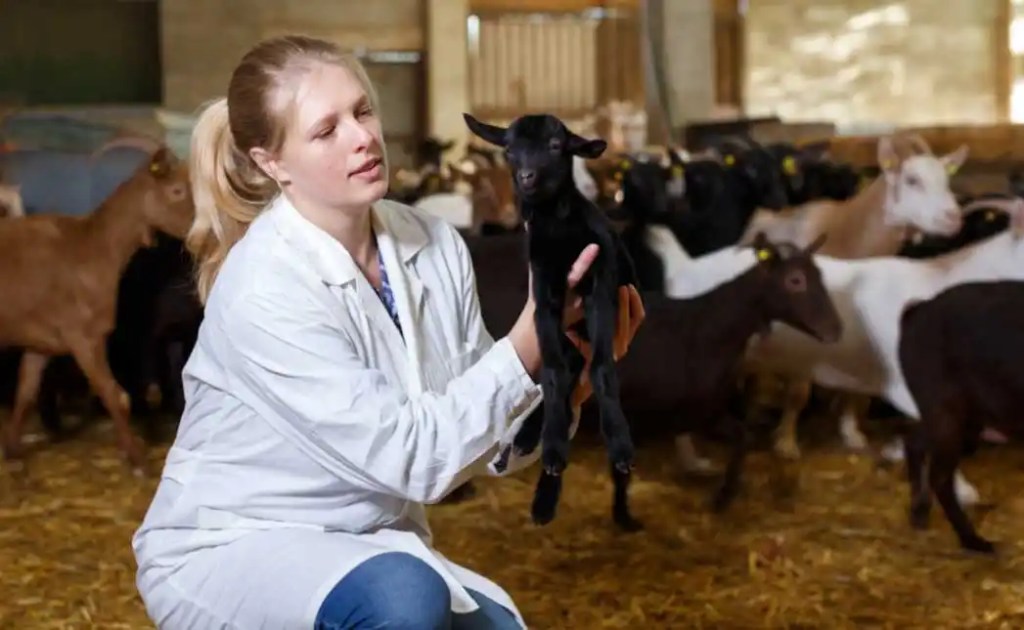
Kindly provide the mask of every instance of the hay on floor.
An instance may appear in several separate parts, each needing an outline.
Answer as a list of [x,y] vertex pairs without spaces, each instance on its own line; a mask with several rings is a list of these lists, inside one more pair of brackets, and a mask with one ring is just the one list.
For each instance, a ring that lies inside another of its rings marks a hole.
[[[1018,448],[985,449],[964,467],[985,498],[998,503],[992,511],[971,511],[982,534],[1003,543],[997,560],[962,554],[936,505],[929,531],[913,532],[906,520],[906,490],[901,467],[878,468],[870,457],[809,448],[799,469],[799,489],[787,500],[766,452],[750,455],[744,491],[727,515],[714,516],[705,509],[711,482],[678,479],[673,468],[671,444],[641,445],[632,493],[634,513],[647,527],[637,534],[618,533],[609,516],[611,487],[605,471],[603,449],[586,435],[573,448],[558,517],[543,529],[529,523],[529,510],[536,468],[504,480],[477,480],[476,495],[464,503],[429,507],[437,545],[448,557],[488,576],[510,592],[533,628],[916,628],[1024,628],[1024,530],[1019,526],[1024,513]],[[102,423],[65,443],[36,445],[23,471],[0,470],[0,628],[151,628],[136,592],[130,537],[143,516],[155,486],[155,479],[138,480],[120,461],[108,423]],[[157,470],[166,450],[154,448],[150,454]],[[721,448],[706,448],[721,463]]]

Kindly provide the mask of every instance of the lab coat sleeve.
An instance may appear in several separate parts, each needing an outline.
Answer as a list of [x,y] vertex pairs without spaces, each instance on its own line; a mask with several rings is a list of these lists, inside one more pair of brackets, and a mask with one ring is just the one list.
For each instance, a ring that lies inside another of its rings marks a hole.
[[[460,312],[461,319],[468,343],[481,353],[487,350],[494,342],[486,327],[482,316],[474,268],[472,258],[462,237],[453,227],[451,233],[455,243],[454,248],[458,255],[461,291],[460,296],[461,305]],[[486,463],[486,473],[495,476],[506,476],[525,469],[538,460],[542,451],[540,446],[527,455],[516,455],[510,448],[513,439],[525,421],[534,411],[541,414],[542,392],[540,386],[534,385],[536,395],[530,405],[514,419],[508,431],[501,437],[497,451]],[[576,415],[570,432],[573,437],[578,427],[580,409],[575,409]],[[505,452],[505,466],[499,468],[496,464]]]
[[532,383],[508,338],[491,345],[478,361],[449,383],[444,392],[427,392],[410,398],[402,388],[390,384],[382,372],[367,366],[344,331],[334,324],[327,307],[268,289],[239,298],[223,321],[222,332],[231,348],[226,368],[235,393],[316,462],[339,477],[370,490],[425,503],[438,502],[448,491],[473,476],[472,464],[492,452],[513,421],[531,402]]

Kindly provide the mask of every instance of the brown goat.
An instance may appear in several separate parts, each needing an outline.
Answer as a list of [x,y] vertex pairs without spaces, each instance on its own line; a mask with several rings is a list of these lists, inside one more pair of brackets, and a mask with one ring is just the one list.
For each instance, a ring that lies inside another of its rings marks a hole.
[[3,440],[4,456],[11,461],[23,456],[21,437],[26,416],[37,398],[41,375],[51,357],[70,353],[114,421],[119,448],[138,472],[145,462],[144,450],[129,428],[129,397],[113,378],[106,354],[106,340],[114,326],[119,279],[132,256],[152,239],[152,229],[183,239],[195,215],[186,164],[179,162],[166,147],[161,147],[95,211],[86,217],[37,215],[0,223],[0,272],[8,279],[2,283],[5,307],[0,310],[0,347],[24,347],[13,408]]

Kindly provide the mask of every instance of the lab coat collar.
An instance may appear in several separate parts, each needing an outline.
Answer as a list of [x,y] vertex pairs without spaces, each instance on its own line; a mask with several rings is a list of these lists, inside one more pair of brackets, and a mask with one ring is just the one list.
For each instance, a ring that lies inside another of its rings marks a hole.
[[373,292],[349,253],[337,240],[303,217],[283,194],[273,201],[269,212],[274,218],[280,234],[301,252],[306,254],[316,272],[326,284],[340,286],[354,282],[366,315],[383,332],[388,342],[395,350],[404,349],[407,360],[407,379],[406,386],[411,393],[421,393],[424,388],[421,366],[423,357],[419,336],[420,322],[423,312],[424,284],[410,263],[430,239],[424,227],[406,210],[393,202],[382,200],[373,205],[371,216],[380,254],[388,274],[404,337],[398,333],[386,310]]
[[[355,280],[360,271],[348,251],[330,235],[303,217],[290,201],[282,194],[273,200],[268,210],[275,218],[278,229],[282,236],[308,255],[314,268],[323,281],[330,285],[344,285]],[[379,242],[385,240],[393,244],[398,257],[403,264],[408,264],[429,241],[429,236],[422,225],[400,207],[388,200],[382,200],[374,204],[371,211],[374,229]]]

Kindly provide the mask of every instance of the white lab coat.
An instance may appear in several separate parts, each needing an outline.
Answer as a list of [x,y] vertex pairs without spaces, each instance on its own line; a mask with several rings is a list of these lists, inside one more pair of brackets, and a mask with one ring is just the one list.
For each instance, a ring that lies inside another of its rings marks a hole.
[[[309,629],[329,589],[361,562],[383,552],[404,551],[419,557],[437,570],[450,587],[454,613],[467,613],[477,608],[464,586],[478,591],[519,614],[508,595],[494,583],[449,561],[433,548],[423,504],[433,502],[476,473],[497,474],[490,463],[542,398],[507,338],[494,343],[482,321],[471,258],[461,236],[442,220],[392,201],[377,202],[371,215],[397,305],[405,342],[376,294],[342,245],[301,216],[281,195],[255,221],[229,254],[210,296],[196,346],[182,373],[187,403],[156,494],[132,542],[138,564],[137,585],[150,617],[162,628]],[[512,461],[506,475],[536,460],[540,448],[529,457]]]

